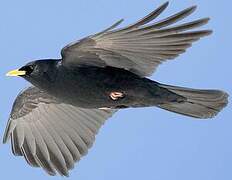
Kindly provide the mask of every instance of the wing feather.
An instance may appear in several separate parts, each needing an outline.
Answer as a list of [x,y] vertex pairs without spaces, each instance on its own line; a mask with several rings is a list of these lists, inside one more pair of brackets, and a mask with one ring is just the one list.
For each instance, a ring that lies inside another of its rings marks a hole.
[[61,52],[63,65],[67,66],[74,65],[88,65],[104,67],[107,66],[111,66],[128,70],[141,76],[150,76],[160,64],[167,60],[173,59],[185,52],[187,48],[191,47],[192,43],[207,35],[211,34],[212,30],[198,30],[193,31],[193,29],[199,28],[208,23],[209,18],[204,18],[185,23],[175,24],[190,15],[196,10],[196,6],[189,7],[171,16],[161,20],[153,22],[168,6],[168,1],[137,22],[123,28],[113,29],[122,22],[120,21],[103,31],[94,35],[85,38],[77,42],[72,43],[64,47]]
[[74,163],[80,160],[83,155],[87,154],[88,150],[92,145],[95,139],[95,136],[101,126],[115,111],[111,110],[106,111],[95,109],[83,109],[59,102],[45,93],[34,87],[29,87],[29,88],[20,93],[16,99],[8,122],[3,140],[4,144],[11,136],[12,151],[14,155],[23,156],[28,163],[30,165],[34,167],[41,167],[50,175],[55,175],[58,173],[63,176],[68,176],[70,170],[74,168]]

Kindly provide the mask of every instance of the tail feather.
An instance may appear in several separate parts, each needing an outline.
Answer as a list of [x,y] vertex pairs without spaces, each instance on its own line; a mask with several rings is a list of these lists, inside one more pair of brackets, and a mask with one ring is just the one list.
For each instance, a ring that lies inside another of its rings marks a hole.
[[171,102],[167,104],[165,104],[159,105],[159,107],[166,110],[184,115],[202,119],[211,118],[217,115],[228,103],[228,94],[222,91],[218,90],[199,90],[187,88],[172,86],[160,84],[159,86],[160,86],[169,90],[170,91],[182,96],[186,98],[187,99],[183,102],[179,103],[175,103]]

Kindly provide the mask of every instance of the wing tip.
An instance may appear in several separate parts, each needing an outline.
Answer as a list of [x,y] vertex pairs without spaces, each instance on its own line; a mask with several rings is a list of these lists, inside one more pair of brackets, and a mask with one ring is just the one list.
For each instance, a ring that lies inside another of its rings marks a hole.
[[197,9],[197,5],[192,5],[194,6],[191,6],[181,11],[180,13],[186,14],[188,16],[195,12]]
[[10,136],[16,126],[17,125],[10,120],[8,120],[5,131],[3,137],[3,141],[2,139],[3,144],[6,144],[10,138]]
[[205,17],[207,18],[203,18],[204,23],[203,21],[204,24],[202,25],[204,25],[208,24],[211,19],[209,18],[211,17]]
[[6,144],[9,139],[9,135],[10,136],[8,131],[7,130],[6,128],[4,135],[3,136],[2,143],[5,144]]
[[199,38],[203,38],[203,37],[211,35],[213,32],[213,30],[209,30],[211,29],[207,30],[202,30],[198,31],[188,32],[191,34],[192,33],[199,36]]
[[124,20],[124,18],[122,18],[115,23],[116,25],[117,26],[121,24]]
[[168,7],[169,3],[169,1],[167,1],[161,5],[157,8],[155,8],[155,10],[150,14],[153,14],[155,16],[159,15],[161,13]]
[[[198,6],[197,5],[193,5],[189,7],[183,10],[184,11],[188,11],[186,12],[192,13],[196,10]],[[167,1],[166,2],[162,4],[162,5],[157,8],[158,9],[162,10],[162,11],[168,7],[170,3],[171,2]]]
[[213,34],[213,30],[205,30],[205,36],[209,36],[209,35]]
[[8,138],[5,136],[4,135],[2,142],[4,144],[6,144],[9,138]]
[[199,6],[196,5],[192,5],[194,6],[190,6],[190,7],[186,9],[189,9],[190,12],[194,12],[197,8]]
[[167,1],[163,3],[160,7],[162,9],[166,9],[168,7],[169,3],[169,1]]

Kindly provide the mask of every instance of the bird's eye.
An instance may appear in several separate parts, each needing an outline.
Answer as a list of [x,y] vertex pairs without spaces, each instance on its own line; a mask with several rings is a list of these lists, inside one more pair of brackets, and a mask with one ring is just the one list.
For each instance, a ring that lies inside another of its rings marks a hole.
[[28,65],[26,66],[25,66],[19,69],[20,70],[26,71],[26,75],[30,75],[33,71],[34,70],[34,66],[32,65]]

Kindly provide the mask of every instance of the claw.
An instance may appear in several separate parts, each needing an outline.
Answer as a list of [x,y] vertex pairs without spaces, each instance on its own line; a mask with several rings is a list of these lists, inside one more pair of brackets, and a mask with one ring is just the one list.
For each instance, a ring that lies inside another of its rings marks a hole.
[[121,92],[111,92],[110,94],[110,98],[113,100],[118,100],[119,98],[123,98],[124,96],[125,95]]

